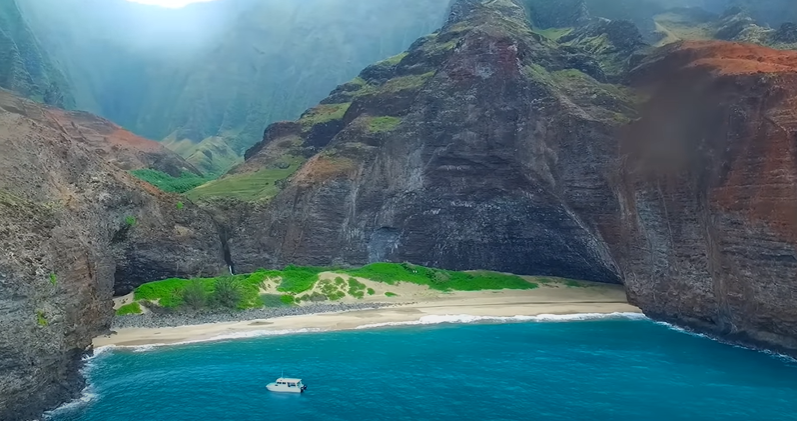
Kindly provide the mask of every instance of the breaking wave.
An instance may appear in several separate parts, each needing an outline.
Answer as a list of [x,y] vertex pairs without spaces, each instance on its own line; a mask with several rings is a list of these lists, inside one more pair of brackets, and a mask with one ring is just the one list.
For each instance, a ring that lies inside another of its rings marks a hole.
[[488,316],[479,316],[463,314],[459,315],[431,315],[423,316],[419,319],[414,321],[391,322],[367,324],[356,327],[355,329],[365,329],[394,326],[427,325],[450,323],[457,323],[461,324],[483,322],[560,322],[594,320],[621,319],[640,320],[647,320],[647,317],[640,313],[624,312],[622,313],[616,312],[614,313],[585,313],[558,315],[552,314],[542,314],[534,316],[525,316],[519,315],[510,317]]

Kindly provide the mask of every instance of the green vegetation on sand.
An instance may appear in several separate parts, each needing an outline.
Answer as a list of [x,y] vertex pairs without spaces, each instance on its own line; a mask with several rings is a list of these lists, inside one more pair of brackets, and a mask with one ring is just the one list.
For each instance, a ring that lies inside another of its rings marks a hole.
[[[259,270],[250,274],[209,278],[185,279],[174,278],[140,285],[134,292],[135,302],[119,309],[117,314],[136,314],[141,312],[138,301],[168,309],[197,311],[207,309],[244,309],[295,305],[305,302],[336,301],[348,297],[359,299],[376,295],[377,289],[370,287],[364,281],[394,285],[403,282],[427,286],[431,289],[443,292],[537,288],[538,284],[527,281],[517,276],[485,271],[463,272],[435,269],[410,264],[376,263],[357,269],[344,270],[335,268],[288,266],[281,270]],[[397,293],[385,292],[385,297],[397,297]]]
[[116,311],[116,315],[120,316],[136,314],[141,314],[142,310],[138,302],[134,302],[129,304],[122,306]]
[[513,289],[532,289],[537,288],[538,284],[527,281],[517,276],[487,271],[461,272],[436,269],[405,263],[400,264],[388,263],[375,263],[359,269],[346,271],[349,275],[394,285],[399,282],[407,282],[427,286],[433,289],[443,291],[467,291]]

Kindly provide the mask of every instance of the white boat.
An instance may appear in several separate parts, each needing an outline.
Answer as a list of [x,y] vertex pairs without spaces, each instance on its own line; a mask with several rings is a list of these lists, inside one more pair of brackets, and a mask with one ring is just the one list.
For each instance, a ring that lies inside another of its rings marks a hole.
[[306,387],[303,383],[301,379],[288,378],[284,378],[280,377],[275,382],[267,384],[267,388],[269,391],[276,392],[301,393],[305,391]]

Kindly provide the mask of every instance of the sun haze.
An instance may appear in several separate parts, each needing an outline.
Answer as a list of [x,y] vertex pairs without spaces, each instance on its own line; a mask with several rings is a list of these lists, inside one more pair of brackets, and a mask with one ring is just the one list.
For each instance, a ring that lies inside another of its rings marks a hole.
[[180,8],[192,3],[204,2],[215,1],[213,0],[127,0],[130,1],[144,4],[155,5],[170,8]]

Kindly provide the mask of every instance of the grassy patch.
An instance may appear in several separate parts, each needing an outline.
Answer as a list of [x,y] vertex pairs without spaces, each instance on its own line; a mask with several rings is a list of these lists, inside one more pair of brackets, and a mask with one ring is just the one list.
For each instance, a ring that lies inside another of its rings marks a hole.
[[317,281],[319,273],[326,271],[326,268],[314,267],[301,267],[292,265],[285,268],[282,272],[282,281],[278,287],[278,291],[296,294],[302,293],[311,290]]
[[392,66],[397,64],[401,62],[408,54],[407,52],[404,52],[386,59],[377,63],[377,64],[381,65],[385,65]]
[[129,172],[134,176],[154,186],[163,191],[173,193],[183,193],[195,188],[209,181],[207,178],[188,172],[183,172],[180,177],[174,177],[163,172],[151,169],[140,169]]
[[470,272],[460,272],[434,269],[406,263],[401,264],[387,263],[375,263],[359,269],[347,271],[349,275],[386,283],[393,285],[399,282],[406,282],[429,286],[433,289],[443,291],[467,291],[513,289],[530,289],[537,288],[538,284],[529,282],[517,276],[486,271]]
[[369,295],[373,295],[375,294],[375,290],[372,288],[368,288],[367,290],[367,294]]
[[[279,307],[284,307],[293,305],[293,297],[289,295],[269,294],[263,294],[259,296],[264,307],[270,308]],[[291,300],[283,300],[283,297],[289,297]]]
[[304,161],[302,157],[286,156],[282,161],[288,164],[285,168],[276,167],[263,169],[256,172],[229,175],[198,187],[185,194],[190,198],[195,200],[212,197],[222,197],[233,198],[245,201],[267,200],[275,196],[280,190],[278,182],[287,178],[297,171]]
[[367,130],[372,133],[378,133],[392,131],[402,122],[402,118],[387,116],[381,116],[379,117],[368,117],[366,120],[366,124]]
[[348,284],[348,294],[356,298],[360,299],[364,298],[364,294],[366,290],[366,285],[353,278],[349,278],[347,282]]
[[358,96],[384,94],[392,94],[408,90],[414,90],[419,88],[430,78],[435,74],[433,71],[418,75],[409,75],[396,77],[387,81],[381,85],[373,85],[367,84],[363,86],[355,92],[353,92],[354,96]]
[[388,297],[397,297],[398,295],[398,294],[391,292],[385,292],[385,296]]
[[129,304],[122,306],[116,311],[116,315],[121,316],[128,315],[141,314],[142,310],[138,302],[134,302]]
[[566,28],[557,28],[539,29],[535,29],[532,31],[549,39],[556,41],[563,36],[568,34],[572,32],[573,28],[564,27]]
[[37,320],[37,324],[40,326],[46,326],[49,324],[47,319],[43,311],[37,311],[36,314]]
[[337,104],[321,104],[305,112],[301,117],[298,122],[306,129],[319,124],[325,123],[330,121],[342,119],[351,104],[352,103],[341,103]]
[[380,87],[380,90],[393,93],[405,90],[416,89],[420,87],[430,78],[434,76],[434,72],[429,72],[419,75],[408,75],[395,78],[388,80],[385,84]]

